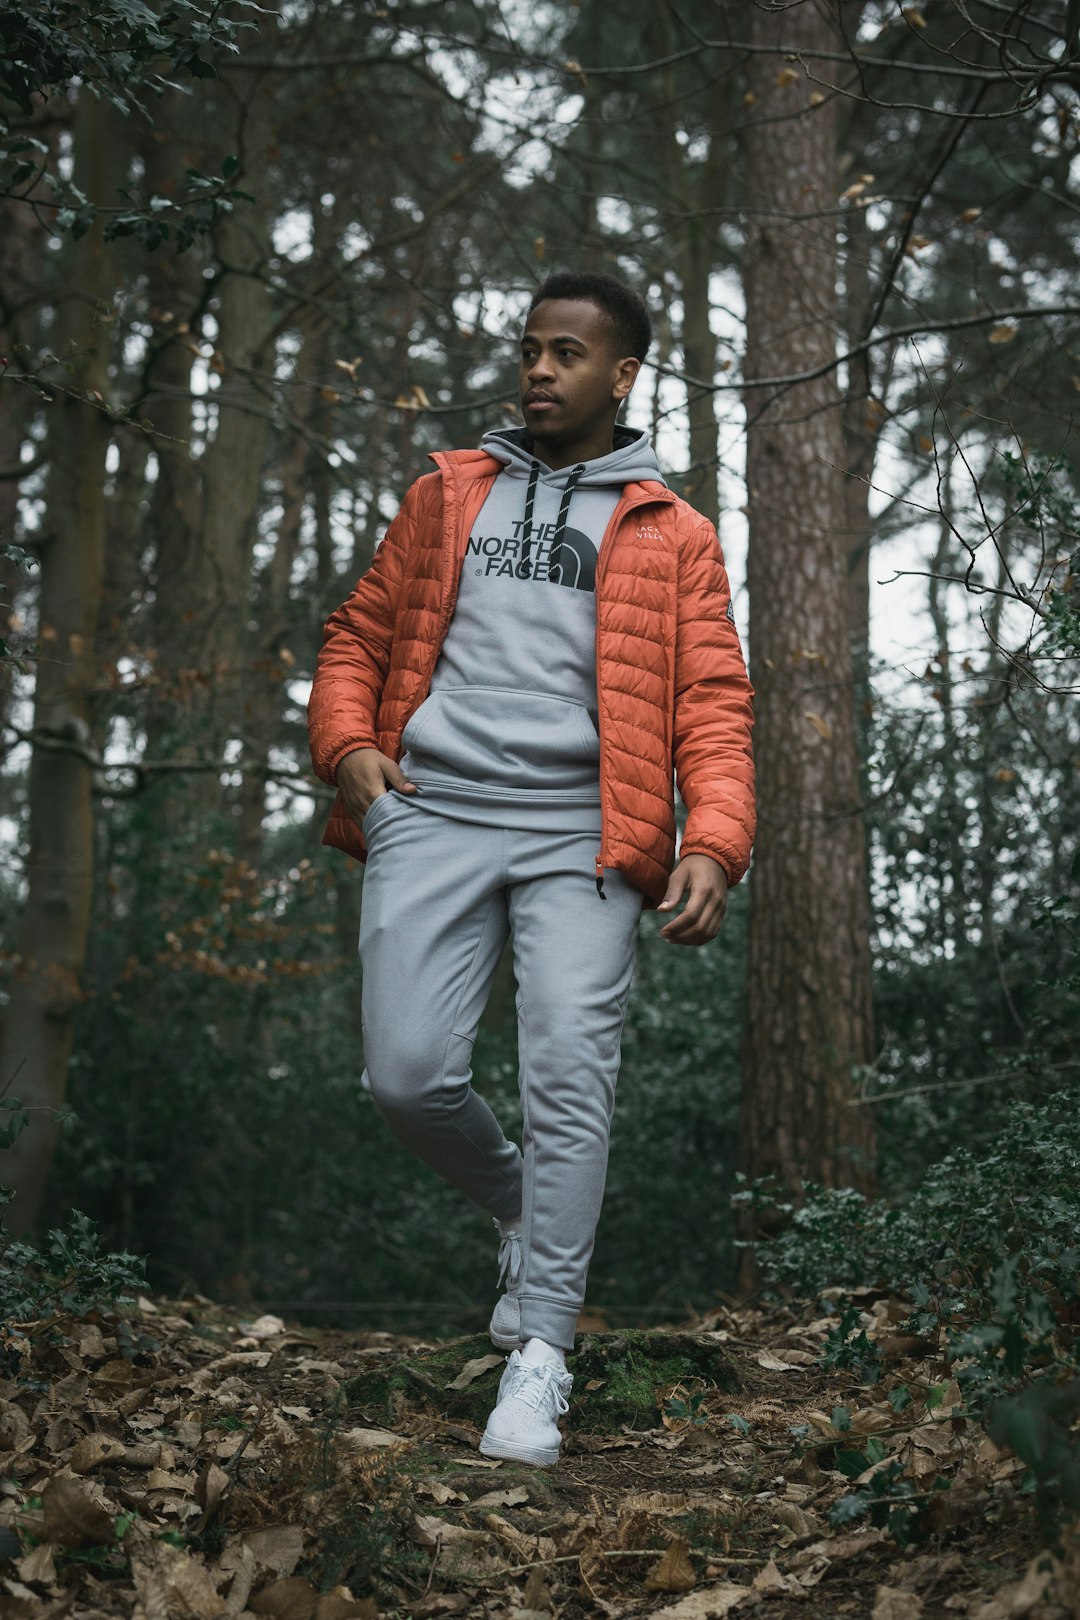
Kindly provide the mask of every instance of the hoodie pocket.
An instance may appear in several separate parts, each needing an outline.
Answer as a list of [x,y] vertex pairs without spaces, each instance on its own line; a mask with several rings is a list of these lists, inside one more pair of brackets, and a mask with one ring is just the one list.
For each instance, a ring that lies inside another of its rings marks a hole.
[[595,785],[598,773],[599,738],[586,706],[568,699],[519,690],[494,687],[466,686],[441,689],[430,694],[406,725],[402,740],[414,770],[448,774],[479,784],[505,788],[563,790]]
[[396,793],[390,789],[374,798],[362,817],[361,826],[361,831],[366,843],[371,833],[394,800],[400,802]]

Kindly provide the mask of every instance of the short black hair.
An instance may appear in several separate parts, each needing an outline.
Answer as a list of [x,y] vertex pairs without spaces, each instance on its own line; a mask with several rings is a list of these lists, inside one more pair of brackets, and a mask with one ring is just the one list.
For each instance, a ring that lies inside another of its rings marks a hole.
[[607,316],[613,327],[620,355],[629,354],[644,362],[652,340],[652,326],[645,302],[637,292],[611,275],[603,272],[582,272],[566,271],[552,274],[541,283],[534,294],[528,310],[529,316],[541,302],[550,299],[580,300],[593,303]]

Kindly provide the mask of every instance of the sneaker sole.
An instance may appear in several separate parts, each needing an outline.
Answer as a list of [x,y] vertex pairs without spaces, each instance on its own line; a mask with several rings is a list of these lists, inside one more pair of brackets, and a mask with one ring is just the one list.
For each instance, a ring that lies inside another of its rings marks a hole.
[[521,1462],[544,1468],[552,1468],[557,1465],[559,1458],[559,1448],[548,1449],[536,1448],[506,1440],[490,1437],[485,1433],[479,1445],[479,1452],[488,1457]]

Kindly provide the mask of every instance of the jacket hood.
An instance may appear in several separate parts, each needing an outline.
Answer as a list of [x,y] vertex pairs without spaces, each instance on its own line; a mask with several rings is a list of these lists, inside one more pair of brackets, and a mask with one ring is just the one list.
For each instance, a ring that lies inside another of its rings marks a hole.
[[[665,484],[647,432],[617,424],[614,429],[614,447],[610,453],[581,464],[581,470],[573,483],[577,487],[621,486],[631,482],[651,481]],[[538,467],[540,480],[550,487],[563,488],[574,469],[572,465],[556,470],[548,468],[534,453],[532,436],[523,428],[491,431],[482,436],[481,448],[501,463],[509,476],[527,479],[534,468]]]

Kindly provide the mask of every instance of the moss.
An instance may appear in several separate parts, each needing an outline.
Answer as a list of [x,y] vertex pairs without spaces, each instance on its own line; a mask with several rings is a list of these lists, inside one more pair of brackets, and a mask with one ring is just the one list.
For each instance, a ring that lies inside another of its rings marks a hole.
[[[702,1379],[730,1392],[739,1386],[731,1358],[715,1341],[689,1333],[626,1330],[614,1333],[582,1335],[569,1364],[575,1376],[570,1425],[584,1432],[610,1433],[623,1427],[650,1428],[658,1423],[657,1390],[687,1379]],[[404,1411],[422,1412],[482,1428],[496,1399],[502,1361],[458,1391],[446,1388],[469,1361],[493,1352],[485,1336],[472,1336],[392,1359],[386,1358],[345,1385],[350,1409],[373,1423],[392,1428]]]

